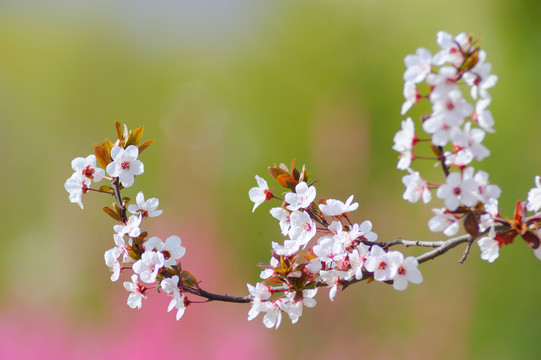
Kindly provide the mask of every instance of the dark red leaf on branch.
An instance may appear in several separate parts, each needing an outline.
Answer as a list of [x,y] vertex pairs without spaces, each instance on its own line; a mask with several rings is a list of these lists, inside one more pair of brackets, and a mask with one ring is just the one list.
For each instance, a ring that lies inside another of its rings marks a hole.
[[467,233],[474,238],[476,238],[479,234],[479,220],[477,216],[472,212],[469,212],[464,219],[464,226]]
[[531,231],[527,231],[521,236],[532,249],[537,249],[540,245],[540,241],[539,237],[532,232]]

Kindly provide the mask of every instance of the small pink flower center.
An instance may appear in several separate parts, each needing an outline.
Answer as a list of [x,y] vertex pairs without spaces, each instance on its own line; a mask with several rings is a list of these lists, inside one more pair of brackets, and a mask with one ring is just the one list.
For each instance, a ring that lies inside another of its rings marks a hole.
[[380,262],[378,269],[383,270],[385,270],[387,266],[386,262],[382,261],[383,262]]
[[457,196],[461,194],[461,189],[458,187],[457,187],[453,189],[453,194]]
[[448,103],[447,101],[446,108],[450,111],[452,111],[453,110],[455,106],[454,105],[450,100]]
[[171,255],[169,251],[167,250],[163,250],[162,253],[164,257],[165,260],[169,259],[170,257],[171,259]]
[[95,169],[91,168],[91,167],[89,164],[82,172],[83,175],[93,180],[93,174],[95,173]]
[[402,266],[401,265],[398,269],[398,274],[401,275],[405,275],[406,273],[406,269]]
[[124,170],[129,170],[130,166],[130,163],[126,161],[121,163],[121,168]]

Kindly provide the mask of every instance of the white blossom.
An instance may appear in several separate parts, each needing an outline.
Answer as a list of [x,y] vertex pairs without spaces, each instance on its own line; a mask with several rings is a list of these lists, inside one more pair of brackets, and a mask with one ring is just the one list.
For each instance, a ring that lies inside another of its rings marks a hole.
[[370,253],[364,265],[366,270],[373,273],[375,281],[383,281],[392,280],[395,276],[398,270],[398,266],[403,262],[403,255],[397,251],[393,251],[385,252],[381,247],[374,245],[371,249]]
[[311,239],[315,236],[317,230],[316,225],[310,218],[307,212],[294,211],[290,216],[290,222],[291,226],[289,230],[289,235],[292,240],[295,240],[298,246],[306,246]]
[[420,47],[422,48],[418,48],[415,55],[411,54],[405,57],[404,62],[407,68],[403,76],[404,81],[409,82],[418,83],[422,82],[431,71],[432,61],[432,56],[430,51],[425,48]]
[[527,197],[527,210],[530,211],[536,212],[540,210],[541,208],[541,177],[539,176],[535,176],[535,185],[537,186],[529,190]]
[[140,309],[142,305],[142,299],[146,299],[146,293],[147,288],[139,284],[137,275],[133,274],[131,277],[131,282],[123,282],[124,287],[127,291],[131,292],[128,298],[127,303],[129,307],[133,309],[137,308]]
[[433,232],[442,232],[449,237],[454,235],[459,231],[460,224],[457,218],[452,214],[448,213],[445,208],[435,208],[431,210],[434,212],[435,216],[430,219],[428,223],[429,229]]
[[402,291],[407,288],[409,282],[416,284],[420,284],[423,280],[422,274],[418,269],[418,262],[416,258],[411,256],[404,259],[404,260],[398,267],[397,273],[393,279],[393,288],[397,290]]
[[125,149],[115,145],[111,151],[111,157],[113,161],[107,165],[106,170],[109,175],[113,177],[118,177],[120,181],[125,188],[132,186],[134,182],[134,177],[137,175],[141,175],[144,171],[144,165],[141,161],[137,160],[139,153],[138,147],[134,145],[130,145]]
[[402,179],[403,184],[407,187],[403,195],[403,199],[408,201],[414,203],[418,201],[422,198],[425,204],[431,201],[432,196],[428,185],[425,179],[421,178],[420,173],[412,170],[408,168],[409,175],[405,175]]
[[359,205],[358,203],[352,203],[354,195],[351,195],[346,201],[346,203],[344,203],[339,200],[331,199],[327,199],[325,204],[320,204],[319,207],[323,214],[327,216],[339,216],[348,213],[357,209]]
[[481,251],[481,259],[485,260],[491,263],[495,261],[499,256],[499,250],[500,246],[499,242],[495,238],[495,231],[493,226],[489,232],[488,236],[484,236],[477,241],[479,247]]
[[257,207],[264,202],[269,200],[272,198],[272,194],[270,190],[266,181],[262,178],[257,175],[256,174],[255,178],[259,187],[254,187],[249,190],[249,197],[252,202],[254,202],[254,206],[251,212],[254,212]]
[[159,200],[156,198],[151,198],[145,201],[143,192],[138,192],[136,199],[136,205],[131,203],[128,207],[128,211],[133,214],[137,214],[142,213],[143,218],[150,217],[154,217],[158,216],[162,214],[162,210],[156,210],[159,205]]
[[290,192],[285,194],[285,201],[289,204],[287,207],[288,210],[293,211],[309,207],[311,203],[315,200],[316,194],[316,188],[313,186],[309,186],[304,182],[299,182],[295,188],[295,192]]
[[413,158],[413,149],[416,140],[415,129],[413,121],[410,116],[406,120],[401,121],[401,129],[395,135],[393,139],[394,144],[392,149],[400,153],[399,160],[397,166],[398,169],[403,170],[407,169],[411,165]]

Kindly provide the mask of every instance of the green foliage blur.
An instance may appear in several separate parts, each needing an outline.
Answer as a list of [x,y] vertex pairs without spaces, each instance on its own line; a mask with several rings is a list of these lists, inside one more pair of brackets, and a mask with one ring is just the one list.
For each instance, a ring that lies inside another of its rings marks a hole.
[[[496,134],[487,134],[485,142],[492,155],[474,167],[490,172],[490,181],[502,187],[501,214],[511,217],[516,200],[525,198],[536,174],[541,174],[539,146],[541,107],[539,96],[541,45],[541,6],[537,2],[496,0],[468,1],[315,0],[289,1],[144,1],[40,2],[3,0],[0,5],[0,158],[2,166],[2,231],[0,259],[0,314],[18,306],[37,308],[55,306],[69,314],[88,312],[99,318],[107,317],[107,296],[125,296],[121,284],[110,284],[102,253],[112,246],[112,221],[99,210],[113,200],[86,195],[84,212],[70,202],[62,184],[71,175],[70,160],[92,153],[92,144],[115,136],[114,121],[126,123],[130,129],[145,125],[144,139],[157,140],[142,156],[146,172],[136,179],[135,187],[149,197],[158,197],[165,214],[151,228],[161,236],[180,235],[187,249],[186,267],[223,269],[229,276],[218,281],[199,279],[217,286],[216,291],[246,292],[245,283],[256,283],[260,271],[255,264],[269,260],[270,241],[282,241],[277,222],[268,214],[269,204],[262,204],[253,215],[247,194],[259,174],[274,188],[266,167],[296,158],[298,167],[305,163],[317,185],[319,197],[345,199],[352,193],[360,204],[355,221],[371,220],[380,239],[439,239],[441,234],[429,233],[426,224],[439,199],[426,206],[402,201],[402,172],[396,170],[397,154],[390,149],[401,120],[403,57],[422,46],[437,52],[436,33],[441,29],[453,34],[464,31],[483,37],[481,45],[500,80],[492,92]],[[500,250],[500,257],[493,265],[480,260],[478,247],[474,247],[465,265],[459,265],[460,249],[421,267],[426,281],[399,294],[383,284],[361,284],[338,294],[336,303],[330,306],[325,289],[320,290],[318,305],[292,326],[287,318],[273,338],[296,341],[291,357],[318,356],[311,344],[343,340],[341,351],[348,356],[361,353],[375,358],[450,359],[539,359],[537,337],[541,315],[541,264],[521,241]],[[183,226],[210,233],[214,243],[200,244],[195,235],[185,238]],[[191,247],[213,246],[216,255],[210,265],[203,249],[190,259]],[[361,349],[351,346],[359,339],[370,345]],[[203,307],[193,308],[185,316],[195,316]],[[30,287],[39,295],[29,297]],[[251,326],[263,326],[257,318]]]

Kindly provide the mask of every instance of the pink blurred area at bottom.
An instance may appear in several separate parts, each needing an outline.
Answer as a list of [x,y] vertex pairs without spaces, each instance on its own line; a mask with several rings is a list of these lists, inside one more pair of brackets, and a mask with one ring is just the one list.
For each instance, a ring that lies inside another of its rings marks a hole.
[[246,321],[248,307],[240,305],[235,309],[231,309],[231,304],[192,304],[178,323],[175,319],[176,312],[167,313],[168,297],[155,294],[143,302],[143,307],[139,310],[132,310],[119,299],[115,311],[100,318],[91,320],[83,316],[69,320],[65,314],[54,315],[54,311],[14,309],[8,313],[0,314],[0,360],[51,359],[59,360],[66,359],[128,359],[132,360],[168,358],[179,359],[265,359],[267,354],[271,354],[268,330],[259,323]]

